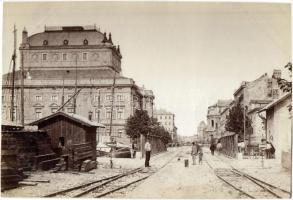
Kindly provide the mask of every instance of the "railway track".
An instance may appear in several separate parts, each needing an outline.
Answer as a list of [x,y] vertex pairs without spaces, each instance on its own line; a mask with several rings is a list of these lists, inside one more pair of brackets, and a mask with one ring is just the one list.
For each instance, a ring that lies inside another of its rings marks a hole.
[[[121,174],[120,174],[105,178],[87,183],[76,186],[62,190],[43,196],[44,197],[58,197],[56,198],[63,197],[95,197],[95,191],[97,191],[102,188],[104,189],[115,182],[123,181],[123,179],[128,179],[125,177],[134,177],[134,173],[136,175],[140,173],[142,170],[142,168],[137,168]],[[139,177],[137,180],[138,180],[145,177]]]
[[[236,190],[248,197],[254,199],[267,199],[286,198],[290,198],[291,194],[290,192],[261,180],[260,180],[237,169],[236,169],[230,165],[227,166],[229,167],[221,168],[213,168],[207,161],[208,165],[213,169],[217,177],[232,187]],[[219,158],[217,158],[216,162],[224,162]]]
[[[143,167],[140,167],[121,174],[116,175],[83,184],[62,190],[52,193],[48,194],[42,197],[53,197],[57,198],[64,197],[73,197],[94,198],[98,198],[107,196],[112,194],[118,191],[126,188],[139,182],[144,180],[149,177],[153,174],[158,170],[166,166],[170,161],[176,157],[178,153],[174,153],[176,154],[170,157],[167,161],[164,159],[160,161],[160,167],[155,170],[149,170],[145,171]],[[159,154],[153,161],[153,162],[158,160],[162,157]],[[168,156],[172,155],[172,153],[169,153]]]

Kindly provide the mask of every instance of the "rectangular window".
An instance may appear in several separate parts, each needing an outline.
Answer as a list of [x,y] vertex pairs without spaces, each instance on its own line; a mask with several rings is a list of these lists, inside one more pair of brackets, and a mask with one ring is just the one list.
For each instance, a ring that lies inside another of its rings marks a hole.
[[35,108],[35,113],[36,119],[38,119],[42,118],[42,108]]
[[120,129],[118,131],[118,137],[121,138],[122,136],[123,131],[124,130]]
[[107,101],[111,101],[112,99],[112,95],[106,95],[106,99]]
[[74,108],[67,108],[67,113],[72,114],[74,113]]
[[58,108],[51,108],[51,112],[53,113],[57,112]]
[[95,111],[95,120],[96,118],[99,123],[100,120],[100,111],[101,110],[97,109]]
[[83,53],[83,60],[87,60],[87,53]]
[[65,61],[67,60],[67,54],[63,53],[65,54],[62,54],[62,58],[64,62]]
[[99,102],[100,100],[100,95],[95,95],[94,100],[95,102]]
[[[13,119],[16,120],[16,107],[14,107],[13,112]],[[10,108],[10,110],[11,110],[11,109]],[[10,115],[11,117],[11,114]]]
[[57,102],[58,100],[58,95],[55,94],[51,96],[51,100],[54,102]]
[[117,111],[117,119],[124,119],[124,108],[118,108]]
[[36,95],[35,98],[35,100],[39,102],[42,101],[42,96],[40,95]]
[[47,60],[47,54],[45,53],[43,54],[42,55],[42,60],[45,61]]
[[111,109],[106,109],[106,119],[110,119],[111,117]]
[[123,95],[119,94],[118,96],[117,94],[117,100],[119,101],[123,101]]
[[[67,95],[67,100],[68,100],[74,95],[69,94],[71,95]],[[72,97],[72,99],[73,99],[73,98]]]

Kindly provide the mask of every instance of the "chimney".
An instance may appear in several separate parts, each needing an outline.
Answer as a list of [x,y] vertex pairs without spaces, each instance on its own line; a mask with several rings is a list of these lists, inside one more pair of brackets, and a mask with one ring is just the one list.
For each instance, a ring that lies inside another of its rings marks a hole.
[[281,70],[279,69],[274,69],[273,74],[273,76],[272,77],[277,79],[281,78]]
[[22,32],[22,44],[27,44],[28,42],[28,33],[25,27],[24,28]]

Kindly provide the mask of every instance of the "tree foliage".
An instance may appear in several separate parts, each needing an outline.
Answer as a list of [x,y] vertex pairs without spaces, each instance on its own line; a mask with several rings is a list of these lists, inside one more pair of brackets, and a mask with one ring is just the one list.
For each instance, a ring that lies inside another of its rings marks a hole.
[[[226,122],[225,127],[227,131],[235,132],[237,135],[238,133],[239,141],[243,141],[244,135],[244,111],[239,102],[237,102],[236,105],[235,105],[231,108],[227,117],[227,121]],[[251,121],[246,114],[245,118],[246,130],[246,134],[250,134],[252,132],[251,129],[252,129],[251,125]]]
[[[285,79],[279,78],[277,78],[278,85],[283,92],[292,92],[292,82]],[[291,74],[292,72],[292,64],[290,61],[285,67],[286,69],[287,67]]]
[[131,138],[135,138],[140,137],[141,134],[145,136],[153,136],[159,138],[166,144],[170,142],[171,138],[169,132],[165,130],[166,129],[162,126],[160,124],[155,118],[150,118],[147,113],[147,111],[141,110],[136,110],[134,115],[129,117],[127,120],[126,127],[126,134],[130,136]]
[[136,110],[133,116],[131,116],[127,119],[126,128],[126,134],[130,136],[131,138],[135,138],[140,136],[140,134],[145,135],[146,135],[150,132],[151,122],[151,121],[147,113],[147,111],[143,110]]

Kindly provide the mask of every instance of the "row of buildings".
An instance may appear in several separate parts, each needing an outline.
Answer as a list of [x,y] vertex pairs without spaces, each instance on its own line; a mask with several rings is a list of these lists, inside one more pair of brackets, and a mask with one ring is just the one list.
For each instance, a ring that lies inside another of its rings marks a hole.
[[286,160],[290,159],[291,145],[291,114],[289,110],[292,97],[291,92],[283,92],[280,88],[277,80],[281,78],[281,70],[274,70],[272,76],[265,73],[257,79],[251,82],[243,81],[241,84],[233,94],[234,99],[226,100],[218,100],[215,104],[208,107],[206,123],[202,120],[197,127],[197,133],[199,138],[202,142],[209,143],[212,135],[217,140],[236,134],[235,133],[227,131],[225,127],[230,110],[236,103],[240,103],[243,112],[243,116],[247,116],[251,123],[251,128],[246,128],[244,132],[245,136],[245,145],[252,148],[258,147],[263,139],[272,143],[276,150],[275,155],[276,158]]
[[[2,95],[2,119],[10,120],[13,114],[14,122],[21,123],[24,118],[24,125],[56,112],[66,102],[65,106],[60,110],[67,113],[75,113],[82,116],[105,125],[104,129],[99,130],[99,142],[109,141],[109,136],[114,137],[117,142],[127,144],[131,141],[125,132],[125,127],[126,121],[129,116],[133,115],[136,109],[143,109],[147,111],[150,117],[157,117],[160,122],[161,118],[160,111],[156,116],[154,112],[154,101],[155,97],[152,90],[146,89],[137,85],[133,79],[123,76],[121,65],[122,56],[119,46],[113,44],[111,33],[107,34],[102,32],[94,26],[59,26],[61,27],[46,26],[44,31],[28,36],[28,32],[25,28],[22,33],[22,42],[19,49],[20,53],[21,66],[21,70],[16,71],[14,87],[15,94],[12,98],[11,91],[12,87],[11,80],[12,73],[3,74]],[[166,114],[170,122],[161,124],[172,134],[174,134],[174,114]],[[14,109],[11,108],[11,100],[14,100]],[[22,85],[24,86],[22,96]]]

